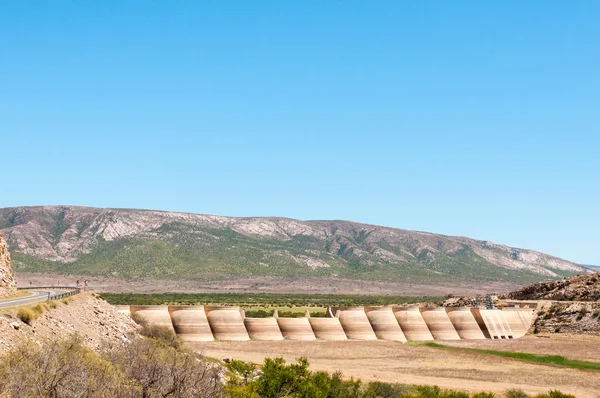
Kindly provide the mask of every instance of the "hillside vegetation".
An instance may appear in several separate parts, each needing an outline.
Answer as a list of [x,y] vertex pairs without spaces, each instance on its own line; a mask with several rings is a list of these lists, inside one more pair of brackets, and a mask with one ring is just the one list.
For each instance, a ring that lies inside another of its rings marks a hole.
[[51,272],[135,278],[147,277],[173,279],[216,279],[231,276],[316,276],[423,283],[463,281],[488,281],[529,282],[588,272],[579,265],[541,253],[460,237],[454,237],[341,221],[303,221],[281,218],[239,218],[139,210],[82,208],[78,207],[52,206],[48,207],[25,207],[0,209],[0,231],[5,235],[13,255],[14,268],[18,271]]

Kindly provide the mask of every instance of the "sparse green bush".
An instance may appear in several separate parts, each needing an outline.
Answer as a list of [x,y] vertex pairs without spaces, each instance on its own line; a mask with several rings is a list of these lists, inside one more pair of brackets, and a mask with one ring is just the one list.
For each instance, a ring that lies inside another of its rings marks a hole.
[[524,390],[520,389],[509,389],[505,391],[505,397],[508,398],[529,398],[529,396]]
[[359,380],[343,380],[341,373],[313,372],[308,369],[309,364],[306,358],[299,358],[296,363],[288,364],[281,358],[266,358],[260,371],[239,361],[232,361],[228,366],[231,375],[226,388],[227,396],[233,398],[273,398],[278,397],[301,398],[395,398],[399,397],[414,398],[494,398],[494,394],[484,392],[471,395],[465,392],[442,389],[436,386],[414,386],[380,382],[363,383]]
[[562,393],[561,391],[557,390],[550,390],[548,393],[535,395],[534,398],[576,398],[574,395]]

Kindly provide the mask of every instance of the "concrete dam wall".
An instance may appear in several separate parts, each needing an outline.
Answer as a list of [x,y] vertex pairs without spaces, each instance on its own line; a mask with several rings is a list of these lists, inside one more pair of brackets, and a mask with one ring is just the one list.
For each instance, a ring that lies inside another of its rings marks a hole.
[[308,313],[302,318],[279,318],[276,311],[273,317],[263,318],[245,317],[243,309],[232,306],[163,306],[117,306],[120,312],[141,317],[151,324],[168,327],[187,341],[209,341],[218,340],[235,341],[258,340],[267,341],[290,340],[304,341],[321,340],[388,340],[404,342],[411,341],[495,339],[512,339],[524,336],[531,326],[534,318],[534,310],[525,308],[484,309],[476,308],[450,308],[388,307],[332,307],[327,309],[327,318],[311,318]]

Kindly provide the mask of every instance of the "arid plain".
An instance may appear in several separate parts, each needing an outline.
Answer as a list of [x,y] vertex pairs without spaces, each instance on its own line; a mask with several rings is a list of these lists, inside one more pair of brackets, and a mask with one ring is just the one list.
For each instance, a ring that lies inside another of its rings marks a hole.
[[[282,357],[288,361],[292,361],[301,356],[307,357],[313,370],[341,371],[345,377],[359,378],[366,381],[378,381],[411,384],[424,384],[469,391],[488,391],[502,394],[506,389],[519,388],[530,394],[546,392],[550,389],[557,389],[581,398],[600,396],[600,372],[582,370],[532,363],[510,358],[502,358],[485,354],[446,351],[441,349],[379,340],[375,341],[322,341],[306,342],[284,341],[275,343],[254,341],[244,342],[189,343],[193,348],[207,356],[219,359],[232,358],[259,363],[266,357]],[[561,355],[571,359],[600,362],[600,337],[527,336],[516,340],[494,341],[493,340],[440,342],[451,346],[522,352],[546,355]]]

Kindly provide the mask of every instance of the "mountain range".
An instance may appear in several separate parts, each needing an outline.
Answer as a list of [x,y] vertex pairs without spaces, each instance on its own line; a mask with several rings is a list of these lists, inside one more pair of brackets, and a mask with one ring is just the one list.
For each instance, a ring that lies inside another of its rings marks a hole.
[[6,207],[0,210],[0,232],[4,235],[12,254],[15,271],[108,276],[124,278],[191,279],[274,276],[297,277],[335,277],[348,279],[418,283],[489,282],[514,282],[525,283],[589,272],[582,266],[542,253],[464,237],[456,237],[343,221],[303,221],[279,217],[243,218],[145,210],[92,208],[68,206]]

